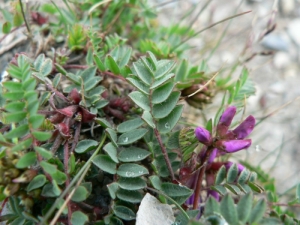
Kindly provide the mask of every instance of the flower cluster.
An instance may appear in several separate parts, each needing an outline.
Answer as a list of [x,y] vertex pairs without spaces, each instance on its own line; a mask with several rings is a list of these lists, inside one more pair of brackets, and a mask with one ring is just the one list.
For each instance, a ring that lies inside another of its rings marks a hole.
[[255,125],[255,118],[251,115],[246,118],[242,123],[233,130],[228,130],[236,113],[236,107],[230,105],[224,112],[221,116],[216,128],[216,136],[212,138],[212,134],[209,131],[202,127],[197,127],[195,130],[195,134],[198,140],[208,148],[212,148],[211,154],[208,162],[212,162],[218,153],[224,154],[225,153],[233,153],[241,150],[246,149],[251,145],[251,139],[245,139],[252,131]]

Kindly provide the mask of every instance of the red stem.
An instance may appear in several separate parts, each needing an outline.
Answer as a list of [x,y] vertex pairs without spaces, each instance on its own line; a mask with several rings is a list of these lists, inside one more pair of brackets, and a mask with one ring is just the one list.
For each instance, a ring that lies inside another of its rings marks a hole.
[[[69,156],[69,143],[67,140],[64,145],[64,167],[65,173],[67,177],[66,182],[66,187],[69,186],[70,180],[68,172]],[[71,221],[72,211],[70,202],[67,203],[68,213],[68,224],[71,225]]]
[[154,132],[160,146],[166,163],[168,169],[172,179],[172,181],[175,181],[175,178],[173,170],[168,156],[167,151],[164,145],[163,144],[161,137],[158,130],[156,129],[154,129]]
[[2,215],[2,211],[6,204],[8,200],[8,197],[4,199],[1,205],[0,213],[0,217]]
[[198,204],[200,199],[200,195],[202,187],[202,182],[204,178],[204,173],[206,169],[207,163],[207,161],[213,148],[208,148],[204,156],[204,158],[202,162],[201,163],[201,168],[198,177],[196,185],[196,190],[195,188],[194,196],[193,209],[198,209]]

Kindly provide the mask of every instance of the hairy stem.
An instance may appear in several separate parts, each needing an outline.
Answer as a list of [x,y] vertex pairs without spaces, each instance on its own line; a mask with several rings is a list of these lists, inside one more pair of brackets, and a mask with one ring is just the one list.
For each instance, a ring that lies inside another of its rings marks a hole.
[[154,132],[157,139],[161,148],[166,164],[172,179],[174,182],[175,178],[174,173],[168,156],[167,151],[163,143],[160,135],[158,130],[156,129],[154,129]]
[[202,182],[204,178],[204,174],[206,169],[207,164],[207,160],[209,159],[210,154],[213,149],[214,148],[208,148],[205,154],[201,163],[201,166],[199,174],[197,179],[195,193],[194,191],[194,196],[193,209],[198,209],[198,205],[200,198],[200,196],[202,188]]

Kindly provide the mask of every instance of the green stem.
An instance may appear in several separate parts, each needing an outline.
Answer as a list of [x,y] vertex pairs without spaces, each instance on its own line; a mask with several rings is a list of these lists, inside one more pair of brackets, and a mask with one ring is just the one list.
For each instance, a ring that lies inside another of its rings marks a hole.
[[68,193],[70,189],[74,186],[78,179],[80,179],[86,170],[90,165],[93,159],[98,153],[101,149],[106,139],[106,136],[105,133],[98,147],[93,154],[85,164],[76,175],[68,186],[63,192],[60,197],[58,197],[54,203],[48,211],[46,215],[42,218],[41,223],[41,225],[46,225],[48,220],[56,209],[56,208],[59,203]]

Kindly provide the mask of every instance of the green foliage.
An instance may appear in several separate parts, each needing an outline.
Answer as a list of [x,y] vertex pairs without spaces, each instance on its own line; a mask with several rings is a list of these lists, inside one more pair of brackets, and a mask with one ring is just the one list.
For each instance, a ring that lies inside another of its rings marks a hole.
[[[203,197],[204,213],[199,221],[193,221],[199,211],[183,207],[196,194],[188,186],[197,179],[196,174],[204,165],[198,148],[199,142],[194,134],[194,123],[185,128],[185,121],[181,119],[183,108],[182,99],[195,108],[201,109],[211,102],[216,91],[226,91],[230,94],[224,97],[214,122],[215,126],[225,106],[232,104],[242,107],[245,99],[254,94],[255,90],[247,69],[243,68],[239,79],[232,83],[231,75],[213,78],[205,58],[198,66],[183,58],[190,46],[184,42],[197,34],[190,26],[178,24],[165,27],[156,24],[156,8],[149,5],[146,0],[140,1],[133,0],[115,1],[77,0],[71,1],[63,0],[62,4],[42,3],[30,9],[29,38],[33,34],[51,37],[51,45],[37,50],[42,53],[35,57],[30,57],[35,51],[28,54],[18,53],[7,67],[8,78],[0,83],[0,200],[7,203],[11,213],[0,216],[0,222],[5,221],[9,224],[106,224],[123,224],[135,219],[139,204],[146,193],[156,193],[162,202],[176,206],[179,210],[174,224],[281,224],[290,224],[298,222],[290,212],[283,213],[280,207],[275,204],[279,199],[273,180],[261,168],[242,163],[248,167],[239,173],[237,165],[231,166],[227,171],[223,165],[214,175],[216,180],[199,193]],[[0,9],[3,15],[2,34],[9,34],[27,21],[17,0],[12,10]],[[216,190],[220,195],[220,202],[204,196],[208,190]],[[213,120],[208,120],[206,127],[211,133],[215,131]],[[268,201],[256,198],[255,193],[265,194]],[[299,203],[299,185],[296,197],[289,205]],[[211,174],[208,166],[202,181],[208,179]],[[268,202],[272,211],[266,214]],[[189,170],[185,175],[183,169]],[[256,183],[257,179],[263,187]],[[229,193],[234,193],[234,199]]]
[[255,183],[254,182],[257,174],[246,169],[239,173],[238,169],[236,164],[232,164],[228,171],[227,172],[225,166],[222,166],[217,172],[214,185],[210,188],[218,192],[219,194],[224,195],[229,191],[235,195],[239,195],[243,193],[247,193],[253,191],[260,193],[264,192],[264,188],[262,188],[259,184]]
[[202,217],[200,221],[204,223],[211,222],[215,221],[216,224],[222,224],[226,223],[235,225],[244,224],[262,224],[261,221],[263,221],[264,212],[266,208],[266,202],[262,199],[256,202],[253,200],[253,196],[251,192],[249,192],[242,197],[237,204],[235,204],[233,198],[228,194],[224,196],[224,197],[219,204],[214,198],[210,197],[207,202],[205,209],[203,219]]

